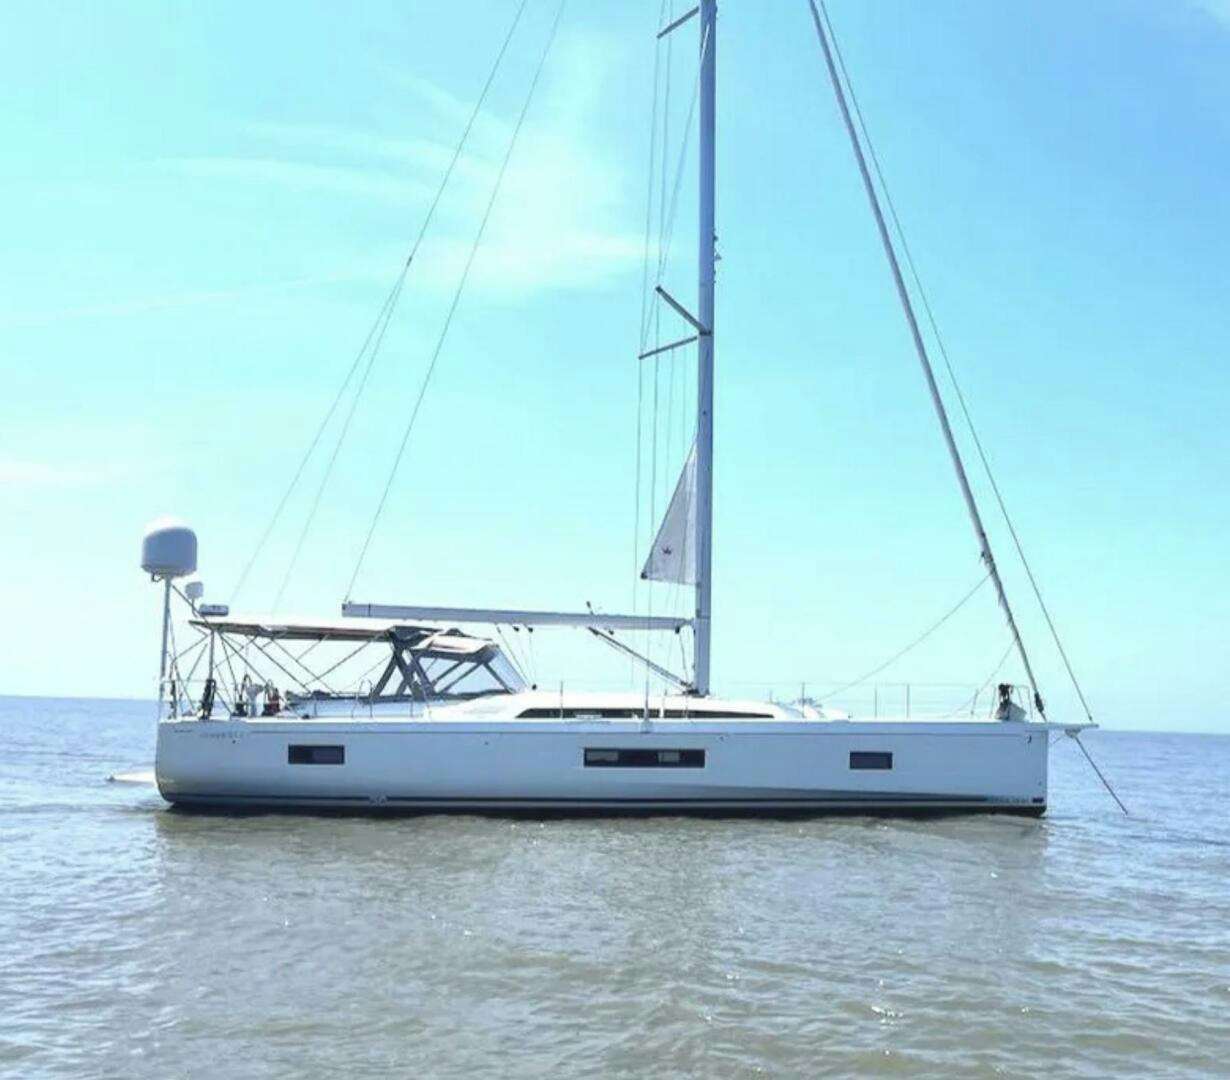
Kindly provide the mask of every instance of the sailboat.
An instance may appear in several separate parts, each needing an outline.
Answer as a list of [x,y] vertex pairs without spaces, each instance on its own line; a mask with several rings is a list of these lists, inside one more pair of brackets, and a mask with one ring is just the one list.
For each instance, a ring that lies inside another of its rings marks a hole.
[[[1030,684],[1023,690],[1002,684],[987,715],[933,719],[853,716],[815,703],[735,700],[712,693],[715,266],[716,0],[702,0],[658,35],[699,32],[697,297],[694,310],[659,286],[657,298],[689,326],[688,337],[660,348],[695,347],[697,362],[695,439],[647,557],[641,576],[694,589],[694,604],[689,615],[458,608],[347,599],[338,618],[311,620],[232,614],[226,605],[205,603],[196,573],[197,535],[184,524],[164,518],[151,525],[142,542],[142,568],[164,588],[156,775],[162,797],[179,806],[379,809],[417,811],[880,812],[989,811],[1041,816],[1047,809],[1048,743],[1053,730],[1076,731],[1089,724],[1049,721],[936,381],[835,62],[826,21],[811,0],[817,35],[983,562]],[[666,688],[659,694],[539,688],[527,679],[503,633],[551,626],[578,628],[640,665]],[[634,649],[630,637],[669,633],[692,641],[689,673],[674,672]],[[183,602],[193,641],[177,649],[172,605]],[[344,687],[335,674],[362,655],[365,673]],[[318,660],[330,649],[346,653],[335,663]]]

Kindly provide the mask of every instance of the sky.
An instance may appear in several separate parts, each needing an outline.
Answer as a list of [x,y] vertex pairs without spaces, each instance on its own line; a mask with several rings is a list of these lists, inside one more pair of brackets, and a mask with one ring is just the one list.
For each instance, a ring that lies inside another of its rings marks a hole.
[[[344,398],[241,592],[235,586],[406,258],[517,7],[513,0],[308,5],[71,1],[11,8],[1,40],[0,421],[0,693],[151,696],[156,682],[160,598],[137,566],[144,523],[172,513],[196,528],[208,599],[267,612],[280,587],[351,400]],[[932,307],[1023,543],[1097,720],[1110,727],[1230,732],[1220,705],[1227,667],[1230,416],[1226,240],[1230,233],[1230,5],[1222,0],[1093,0],[1034,4],[831,0],[830,14]],[[671,293],[695,303],[695,132],[684,142],[696,70],[695,23],[655,46],[662,0],[568,3],[352,596],[356,601],[559,609],[686,611],[685,589],[636,584],[636,571],[687,449],[695,390],[694,351],[639,363],[645,253]],[[934,623],[982,578],[977,553],[802,1],[725,0],[719,20],[717,353],[713,681],[725,693],[823,693],[879,666]],[[555,0],[530,0],[420,250],[290,577],[280,612],[335,617],[412,410],[556,10]],[[877,682],[886,701],[911,684],[916,701],[1022,674],[986,585],[939,631],[848,698],[864,709]],[[1053,718],[1081,713],[975,460],[970,471]],[[537,635],[539,680],[615,682],[629,674],[571,631]],[[652,340],[683,335],[665,312]],[[670,662],[676,642],[647,646]]]

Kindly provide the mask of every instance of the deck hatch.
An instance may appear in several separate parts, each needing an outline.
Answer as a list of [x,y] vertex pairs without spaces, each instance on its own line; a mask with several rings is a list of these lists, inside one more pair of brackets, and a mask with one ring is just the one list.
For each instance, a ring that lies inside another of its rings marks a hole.
[[345,761],[345,746],[338,745],[291,744],[288,748],[288,764],[295,765],[343,765]]
[[893,752],[869,751],[851,751],[849,757],[849,768],[853,770],[891,770],[893,766]]
[[683,748],[584,748],[584,766],[589,767],[679,768],[704,768],[706,761],[705,749]]

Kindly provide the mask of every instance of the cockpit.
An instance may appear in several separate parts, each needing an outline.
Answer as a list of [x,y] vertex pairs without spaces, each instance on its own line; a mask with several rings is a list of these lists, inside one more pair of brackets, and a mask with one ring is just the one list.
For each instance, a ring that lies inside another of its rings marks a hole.
[[402,711],[418,712],[415,706],[462,701],[490,695],[517,693],[527,688],[525,679],[497,642],[451,629],[358,618],[330,621],[197,616],[189,624],[202,633],[201,654],[209,656],[206,675],[197,694],[191,684],[178,687],[178,695],[190,706],[182,711],[214,716],[219,710],[232,716],[281,715],[317,716],[395,705]]

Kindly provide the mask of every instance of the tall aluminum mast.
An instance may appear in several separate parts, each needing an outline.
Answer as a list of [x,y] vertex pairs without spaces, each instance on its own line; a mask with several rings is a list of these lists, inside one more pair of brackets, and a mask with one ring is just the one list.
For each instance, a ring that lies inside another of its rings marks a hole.
[[695,693],[706,696],[710,690],[711,582],[712,546],[714,326],[715,230],[716,11],[716,0],[700,0],[699,175],[698,320],[698,378],[696,487],[697,570],[695,624]]

